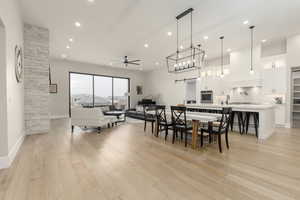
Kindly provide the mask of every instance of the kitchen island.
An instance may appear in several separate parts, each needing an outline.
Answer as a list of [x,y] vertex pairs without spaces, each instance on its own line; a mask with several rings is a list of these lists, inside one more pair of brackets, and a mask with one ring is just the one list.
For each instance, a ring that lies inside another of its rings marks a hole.
[[223,107],[231,107],[233,111],[246,113],[247,112],[251,112],[258,113],[259,118],[258,135],[258,139],[260,140],[264,140],[268,138],[274,133],[275,123],[275,105],[269,104],[238,104],[240,105],[234,104],[230,105],[210,104],[188,104],[190,105],[186,105],[189,110],[190,111],[199,112],[207,111],[214,112],[219,112],[221,111]]

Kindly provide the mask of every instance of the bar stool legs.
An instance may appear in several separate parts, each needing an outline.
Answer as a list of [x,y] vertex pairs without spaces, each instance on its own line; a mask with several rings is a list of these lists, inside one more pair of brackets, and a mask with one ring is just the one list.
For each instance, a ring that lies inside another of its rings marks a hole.
[[246,131],[244,131],[245,127],[244,117],[243,116],[243,112],[235,111],[233,111],[232,114],[230,127],[232,132],[233,130],[233,128],[235,116],[237,116],[239,131],[240,134],[242,134]]
[[253,116],[253,119],[255,131],[256,137],[258,137],[258,133],[259,119],[259,113],[253,112],[247,112],[246,115],[245,123],[246,127],[246,134],[248,134],[249,124],[251,116]]

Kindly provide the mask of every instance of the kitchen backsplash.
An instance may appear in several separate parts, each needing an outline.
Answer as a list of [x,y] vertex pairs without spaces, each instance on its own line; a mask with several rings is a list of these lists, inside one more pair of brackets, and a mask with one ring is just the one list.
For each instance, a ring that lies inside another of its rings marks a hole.
[[[228,94],[230,98],[229,102],[244,102],[256,104],[276,103],[280,103],[284,104],[285,102],[285,95],[283,94],[277,94],[265,95],[261,87],[249,87],[247,88],[235,88],[231,90]],[[221,96],[215,96],[215,103],[219,104],[223,101],[224,103],[226,100],[226,94],[225,94]]]

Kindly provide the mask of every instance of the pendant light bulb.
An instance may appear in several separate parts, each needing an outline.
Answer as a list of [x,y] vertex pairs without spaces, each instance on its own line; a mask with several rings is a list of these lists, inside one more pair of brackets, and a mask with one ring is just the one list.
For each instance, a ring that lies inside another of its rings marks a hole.
[[224,78],[224,73],[221,72],[220,77],[223,78]]
[[252,69],[250,69],[250,74],[253,75],[254,74],[254,70]]

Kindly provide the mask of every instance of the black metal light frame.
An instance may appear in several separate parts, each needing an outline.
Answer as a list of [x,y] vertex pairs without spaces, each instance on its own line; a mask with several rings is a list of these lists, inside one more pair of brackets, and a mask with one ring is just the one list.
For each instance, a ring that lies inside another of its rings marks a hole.
[[[190,8],[180,14],[176,17],[177,23],[177,48],[176,52],[166,57],[166,60],[169,74],[170,73],[177,73],[186,72],[188,71],[200,69],[204,61],[205,55],[205,51],[201,49],[201,45],[194,46],[193,43],[193,17],[192,12],[195,10],[192,8]],[[191,40],[190,47],[182,50],[179,50],[179,29],[178,31],[179,24],[179,20],[186,16],[186,15],[190,14],[190,18],[191,26],[190,34]],[[190,63],[187,64],[187,66],[179,66],[179,62],[180,63],[186,60],[188,58],[190,58]]]

